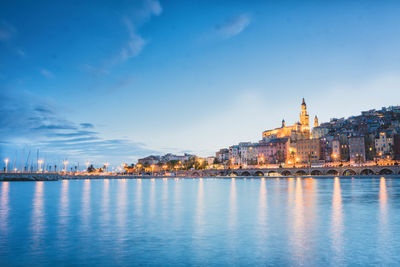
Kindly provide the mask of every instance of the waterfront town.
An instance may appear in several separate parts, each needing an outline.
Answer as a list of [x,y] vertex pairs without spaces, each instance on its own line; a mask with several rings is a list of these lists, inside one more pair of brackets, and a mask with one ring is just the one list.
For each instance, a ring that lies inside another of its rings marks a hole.
[[319,123],[317,114],[312,120],[308,114],[306,100],[303,97],[300,108],[299,121],[291,125],[287,125],[284,118],[280,127],[263,131],[259,142],[244,142],[219,149],[213,156],[202,157],[192,154],[177,155],[170,153],[163,155],[152,155],[138,159],[136,164],[130,164],[124,163],[115,168],[106,163],[97,168],[88,161],[84,169],[79,168],[79,164],[73,166],[65,159],[60,166],[46,164],[39,156],[39,150],[36,164],[32,163],[19,170],[15,166],[14,160],[14,168],[8,168],[9,158],[4,159],[3,174],[46,173],[74,175],[149,175],[172,176],[252,176],[329,175],[352,175],[395,174],[399,173],[400,153],[400,106],[383,107],[379,110],[374,109],[361,112],[361,115],[344,118],[333,118],[328,122]]
[[241,142],[226,148],[222,148],[212,156],[204,158],[189,154],[180,155],[168,154],[162,156],[154,155],[139,159],[137,164],[124,165],[125,173],[132,173],[149,172],[154,173],[183,170],[226,169],[267,168],[335,167],[350,166],[365,166],[398,165],[400,161],[400,106],[383,107],[379,110],[374,109],[361,112],[361,115],[344,118],[333,118],[328,122],[319,123],[317,114],[314,117],[310,126],[310,116],[307,111],[306,99],[302,98],[299,121],[288,126],[283,118],[281,127],[263,131],[261,135],[261,140],[257,142]]

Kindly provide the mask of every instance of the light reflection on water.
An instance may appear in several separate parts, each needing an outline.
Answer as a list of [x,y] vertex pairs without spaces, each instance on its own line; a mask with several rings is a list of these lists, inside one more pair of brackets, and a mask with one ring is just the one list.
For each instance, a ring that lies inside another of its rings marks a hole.
[[35,182],[35,189],[33,201],[33,206],[31,224],[31,234],[32,238],[31,245],[31,249],[36,253],[40,253],[44,242],[43,238],[43,234],[44,228],[46,224],[43,205],[44,205],[43,195],[44,187],[44,182]]
[[83,232],[86,233],[89,231],[89,226],[90,228],[89,222],[91,214],[90,203],[91,205],[91,180],[87,179],[86,178],[83,182],[83,187],[81,199],[81,213],[80,211],[81,219],[81,227]]
[[389,228],[388,207],[388,199],[386,181],[385,177],[381,177],[379,187],[379,212],[378,216],[379,220],[378,219],[379,227],[378,250],[380,254],[380,257],[385,257],[385,255],[381,253],[382,251],[394,249],[393,248],[390,243],[391,237],[391,232]]
[[204,199],[204,183],[203,178],[199,178],[198,189],[197,195],[196,210],[195,229],[196,236],[199,236],[204,230],[204,223],[205,225],[204,216],[204,204],[205,206]]
[[118,182],[118,196],[116,209],[117,209],[116,213],[117,213],[117,222],[118,232],[117,230],[118,236],[118,240],[125,239],[126,223],[127,211],[128,213],[127,206],[127,180],[125,179],[119,179]]
[[162,205],[162,218],[165,222],[168,218],[168,213],[169,209],[168,204],[169,206],[168,197],[168,179],[166,178],[163,179],[162,194],[162,201],[161,199]]
[[326,179],[299,178],[279,179],[262,178],[258,179],[181,179],[89,180],[50,182],[0,183],[0,263],[11,265],[29,265],[33,262],[37,265],[155,265],[272,265],[289,266],[298,265],[313,266],[368,265],[372,264],[397,265],[400,261],[400,202],[400,180],[384,177],[376,179],[346,179],[342,178]]
[[232,233],[236,230],[237,214],[237,203],[236,184],[236,179],[232,177],[230,187],[229,207],[229,219],[228,226],[231,233]]
[[300,178],[296,178],[294,202],[291,211],[289,215],[293,221],[292,226],[292,235],[289,236],[291,245],[292,246],[293,260],[296,264],[301,264],[301,265],[305,263],[304,256],[304,248],[305,236],[304,223],[305,225],[304,210],[303,196],[302,179]]
[[137,179],[136,191],[135,206],[135,211],[136,211],[135,215],[138,216],[142,216],[143,212],[142,214],[142,179]]
[[332,246],[334,254],[334,260],[336,264],[342,264],[343,256],[343,220],[342,199],[340,183],[340,179],[336,176],[334,179],[334,184],[332,202],[332,212],[331,219],[332,223],[331,228],[332,234]]
[[[9,205],[9,189],[10,183],[8,182],[2,182],[1,184],[0,182],[1,189],[0,194],[1,192],[0,199],[0,248],[8,249],[7,246],[9,235],[8,233],[9,229],[8,224],[9,226],[9,214],[10,210]],[[0,254],[2,253],[1,251]]]
[[0,231],[4,232],[5,234],[7,231],[8,222],[9,204],[9,182],[3,182],[1,184],[0,213]]
[[57,232],[58,238],[58,242],[61,247],[64,245],[68,234],[68,215],[69,197],[68,193],[69,185],[69,181],[67,180],[63,180],[62,182],[60,196],[59,206],[58,211],[59,211],[58,222],[58,228]]
[[261,178],[259,194],[259,206],[258,217],[258,221],[260,228],[260,234],[265,235],[266,232],[267,234],[267,228],[266,230],[267,224],[267,190],[266,185],[265,178]]
[[[156,182],[154,178],[152,180],[151,178],[150,194],[149,205],[150,217],[154,217],[156,212]],[[159,179],[158,182],[160,182]]]
[[109,185],[110,181],[108,180],[103,180],[103,187],[101,203],[102,215],[102,220],[104,224],[105,224],[109,223],[110,217],[109,204],[110,206],[110,198]]

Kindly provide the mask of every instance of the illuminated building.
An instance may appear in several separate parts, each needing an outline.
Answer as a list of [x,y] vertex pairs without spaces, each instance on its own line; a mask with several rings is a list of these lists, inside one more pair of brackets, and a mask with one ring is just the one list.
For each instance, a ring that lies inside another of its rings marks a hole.
[[352,163],[362,163],[366,161],[365,144],[365,140],[364,136],[353,136],[349,137],[349,142],[350,162]]
[[331,155],[332,161],[342,160],[341,159],[341,151],[340,147],[341,148],[339,140],[333,140],[332,143],[332,157]]
[[392,152],[393,142],[394,144],[392,136],[385,132],[381,132],[376,136],[375,141],[376,154],[377,153],[379,157],[380,156],[391,153]]
[[282,127],[271,130],[267,130],[262,133],[263,140],[278,138],[290,137],[291,141],[301,140],[304,139],[309,139],[310,135],[309,116],[307,112],[307,108],[304,97],[301,106],[300,121],[291,126],[286,126],[285,120],[282,121]]
[[296,143],[296,162],[303,163],[316,163],[320,161],[321,155],[321,149],[320,140],[318,139],[304,139],[302,140],[298,140]]
[[313,139],[317,139],[321,138],[325,136],[329,133],[329,128],[322,126],[316,126],[318,127],[314,127],[311,132],[311,138]]
[[279,163],[284,162],[288,159],[289,155],[289,138],[278,138],[274,139],[271,139],[266,142],[262,141],[258,144],[257,150],[258,154],[258,162],[261,163],[268,163],[275,164]]
[[224,163],[225,161],[229,160],[229,149],[223,148],[224,149],[220,149],[220,151],[216,152],[216,157],[220,163]]

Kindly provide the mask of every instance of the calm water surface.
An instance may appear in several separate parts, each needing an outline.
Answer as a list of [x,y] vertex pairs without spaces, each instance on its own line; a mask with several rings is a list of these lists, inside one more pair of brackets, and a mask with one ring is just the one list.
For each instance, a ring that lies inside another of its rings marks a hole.
[[163,265],[218,265],[343,266],[400,265],[400,179],[382,178],[369,179],[302,179],[298,178],[280,179],[158,179],[118,180],[88,180],[49,182],[0,182],[0,266],[28,265],[32,266],[77,265]]

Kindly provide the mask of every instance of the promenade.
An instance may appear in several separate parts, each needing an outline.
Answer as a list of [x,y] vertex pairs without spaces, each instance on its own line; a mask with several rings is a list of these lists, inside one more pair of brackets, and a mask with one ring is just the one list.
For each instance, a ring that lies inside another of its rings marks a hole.
[[289,168],[280,168],[228,169],[222,170],[212,169],[202,170],[180,171],[167,175],[164,173],[145,173],[126,175],[128,174],[101,174],[71,173],[28,172],[24,173],[14,172],[4,172],[0,173],[0,181],[48,181],[69,180],[92,179],[136,179],[141,178],[145,179],[158,178],[185,178],[208,177],[264,177],[268,178],[285,177],[326,177],[326,178],[339,176],[366,177],[376,177],[385,176],[400,177],[400,166],[391,165],[393,166],[354,166],[332,167]]

